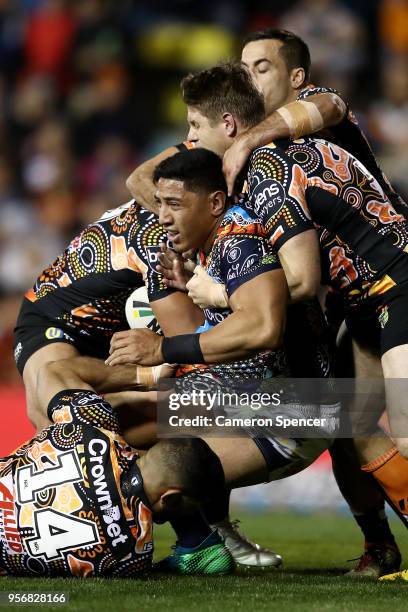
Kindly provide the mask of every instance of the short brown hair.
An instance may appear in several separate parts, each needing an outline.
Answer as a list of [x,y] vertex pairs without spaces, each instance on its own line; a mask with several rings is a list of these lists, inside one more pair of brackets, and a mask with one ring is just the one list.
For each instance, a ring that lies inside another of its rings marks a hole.
[[265,108],[262,94],[256,87],[247,69],[240,64],[226,63],[195,73],[189,73],[181,82],[181,89],[184,102],[189,106],[197,107],[200,112],[212,122],[219,120],[223,113],[228,112],[237,117],[242,123],[244,127],[248,128],[260,122],[265,116]]

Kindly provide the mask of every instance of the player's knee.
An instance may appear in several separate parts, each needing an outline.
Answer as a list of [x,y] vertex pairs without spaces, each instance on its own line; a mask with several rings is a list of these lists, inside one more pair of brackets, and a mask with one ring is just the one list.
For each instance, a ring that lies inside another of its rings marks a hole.
[[396,438],[395,441],[396,448],[403,457],[408,460],[408,438]]

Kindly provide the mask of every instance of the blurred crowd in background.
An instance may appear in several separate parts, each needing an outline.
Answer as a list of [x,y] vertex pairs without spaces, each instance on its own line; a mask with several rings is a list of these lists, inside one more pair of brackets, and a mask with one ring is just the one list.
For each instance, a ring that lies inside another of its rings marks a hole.
[[179,79],[187,72],[211,66],[222,59],[239,57],[242,37],[250,31],[279,26],[293,31],[306,41],[312,53],[312,82],[336,87],[350,103],[371,142],[385,172],[403,195],[408,196],[408,0],[143,0],[0,0],[0,382],[17,382],[19,377],[12,358],[11,335],[23,293],[32,285],[38,273],[62,251],[77,231],[107,210],[130,200],[124,181],[133,168],[162,149],[183,140],[187,132],[184,107],[179,94]]

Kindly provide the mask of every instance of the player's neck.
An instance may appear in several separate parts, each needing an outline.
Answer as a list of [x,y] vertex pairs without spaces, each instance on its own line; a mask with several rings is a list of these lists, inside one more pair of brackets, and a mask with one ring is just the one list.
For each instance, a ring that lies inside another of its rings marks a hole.
[[217,234],[218,229],[224,217],[225,213],[225,210],[224,213],[217,218],[213,227],[207,239],[204,244],[200,250],[204,252],[207,256],[211,250]]

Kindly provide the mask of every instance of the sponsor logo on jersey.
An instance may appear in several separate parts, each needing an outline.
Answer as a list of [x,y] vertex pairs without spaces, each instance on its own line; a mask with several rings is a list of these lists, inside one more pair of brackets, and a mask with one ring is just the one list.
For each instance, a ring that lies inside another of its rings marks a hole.
[[62,329],[54,327],[50,327],[45,331],[45,335],[47,339],[51,340],[56,339],[60,339],[64,337],[64,333]]
[[86,442],[87,451],[86,456],[88,471],[88,476],[93,494],[99,507],[101,516],[103,520],[103,527],[114,551],[121,558],[130,552],[131,546],[131,534],[123,520],[121,509],[121,503],[113,473],[110,457],[110,443],[108,438],[102,434],[97,437],[89,438]]
[[159,256],[161,252],[160,246],[147,246],[149,247],[145,247],[146,253],[147,258],[150,269],[154,272],[156,272],[156,267],[159,263]]
[[13,487],[12,474],[10,473],[0,480],[0,541],[5,542],[9,554],[20,554],[23,552],[23,548],[20,537],[16,518],[13,491]]
[[262,181],[257,185],[252,194],[253,205],[255,213],[259,216],[262,212],[262,209],[276,208],[282,206],[285,201],[285,191],[282,185],[278,181],[270,179]]

